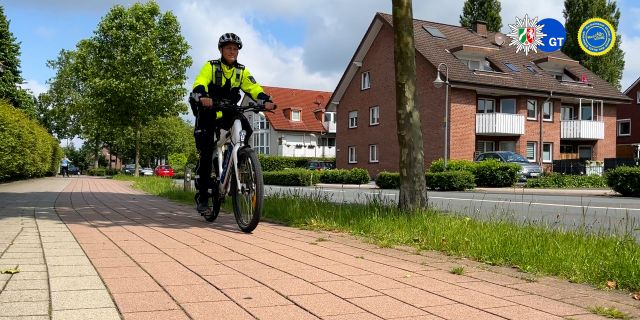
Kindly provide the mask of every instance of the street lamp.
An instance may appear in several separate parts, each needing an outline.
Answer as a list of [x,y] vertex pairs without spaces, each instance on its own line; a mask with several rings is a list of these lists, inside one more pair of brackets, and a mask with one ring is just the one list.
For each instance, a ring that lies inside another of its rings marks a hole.
[[[440,63],[437,68],[437,76],[433,83],[436,88],[441,88],[444,83],[445,87],[445,109],[444,126],[445,130],[444,139],[444,165],[445,171],[447,167],[448,143],[448,111],[449,107],[448,106],[449,102],[448,101],[449,92],[448,69],[448,65],[445,63]],[[441,80],[440,73],[441,66],[445,66],[445,81]]]

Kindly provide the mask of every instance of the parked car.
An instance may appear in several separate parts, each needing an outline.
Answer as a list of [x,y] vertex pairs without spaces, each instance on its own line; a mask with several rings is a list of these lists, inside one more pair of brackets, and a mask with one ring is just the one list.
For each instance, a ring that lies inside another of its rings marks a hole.
[[134,173],[135,169],[135,164],[127,164],[122,167],[122,169],[123,173],[132,175]]
[[145,168],[141,168],[140,171],[139,175],[146,176],[152,176],[154,173],[153,169],[152,169],[149,167],[143,167]]
[[312,170],[322,170],[335,169],[335,166],[333,162],[327,161],[323,161],[313,160],[308,162],[310,163],[307,165],[307,169]]
[[492,159],[503,162],[512,163],[518,164],[521,168],[520,173],[520,181],[525,181],[530,178],[537,177],[541,175],[543,171],[539,164],[529,162],[526,158],[519,154],[511,151],[495,151],[493,152],[488,152],[480,154],[476,157],[475,162],[478,162],[486,160]]
[[70,164],[69,166],[68,164],[68,174],[71,175],[80,175],[80,170],[79,168],[75,166]]
[[154,170],[154,174],[157,176],[166,177],[173,177],[174,175],[174,171],[172,167],[168,165],[159,165],[161,166],[157,166]]

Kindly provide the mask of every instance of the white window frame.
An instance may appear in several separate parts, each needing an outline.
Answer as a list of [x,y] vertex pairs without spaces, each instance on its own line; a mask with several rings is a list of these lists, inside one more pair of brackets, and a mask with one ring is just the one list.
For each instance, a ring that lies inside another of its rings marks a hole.
[[349,146],[348,149],[348,163],[353,164],[353,163],[357,163],[357,151],[355,146]]
[[[270,133],[268,130],[259,131],[252,133],[253,140],[253,144],[252,146],[255,151],[256,149],[256,153],[261,154],[266,154],[266,155],[270,154]],[[260,138],[264,139],[261,141],[264,143],[260,143]]]
[[378,125],[379,123],[380,116],[379,115],[379,106],[372,106],[374,107],[370,107],[369,110],[370,121],[369,125]]
[[[527,120],[537,120],[537,100],[535,99],[528,99],[527,102]],[[531,102],[533,102],[533,109],[534,115],[533,117],[529,117],[529,107]]]
[[349,116],[348,121],[348,128],[357,128],[358,112],[359,111],[350,111],[348,115]]
[[[542,155],[543,163],[552,163],[553,161],[553,143],[548,142],[544,142],[543,145]],[[549,147],[548,153],[550,158],[546,159],[545,154],[545,147],[549,146],[547,147]]]
[[640,90],[638,91],[637,92],[637,98],[636,103],[639,104],[640,104]]
[[365,90],[370,89],[371,84],[370,73],[369,71],[365,71],[367,72],[363,72],[361,76],[361,90]]
[[[293,121],[300,122],[301,120],[301,111],[299,110],[291,110],[291,120]],[[295,116],[296,115],[298,116]]]
[[[630,136],[631,134],[631,119],[619,119],[621,120],[617,120],[617,136]],[[622,134],[621,131],[621,127],[620,127],[622,123],[628,123],[629,125],[629,132],[626,134]]]
[[[477,101],[476,113],[495,113],[496,111],[496,100],[494,99],[482,98],[478,98]],[[479,105],[481,100],[484,101],[486,106],[486,101],[492,101],[493,105],[493,108],[491,112],[486,112],[486,108],[481,111],[483,112],[480,112]]]
[[[561,120],[564,121],[568,121],[575,120],[576,116],[575,115],[575,110],[574,106],[571,106],[565,105],[561,107]],[[569,119],[565,119],[565,116],[568,112],[570,116]]]
[[[554,105],[552,101],[548,101],[543,104],[542,115],[543,121],[545,121],[549,122],[553,121]],[[548,104],[550,107],[549,118],[546,118],[545,115],[545,108]]]
[[[537,142],[533,141],[528,141],[526,147],[526,157],[529,162],[536,162],[537,160]],[[533,152],[533,158],[530,158],[528,152],[530,143],[534,147],[532,148]]]
[[372,163],[377,163],[379,162],[378,153],[378,145],[374,144],[373,145],[369,145],[369,162]]
[[501,99],[500,102],[500,111],[501,113],[505,113],[503,110],[503,102],[508,101],[513,101],[513,105],[514,109],[512,110],[515,112],[511,113],[507,113],[510,114],[517,114],[517,100],[514,98],[509,98],[505,99]]

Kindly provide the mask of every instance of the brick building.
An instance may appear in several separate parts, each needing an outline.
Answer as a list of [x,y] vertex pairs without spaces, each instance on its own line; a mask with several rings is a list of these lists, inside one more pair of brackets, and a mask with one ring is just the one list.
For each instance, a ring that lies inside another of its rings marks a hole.
[[623,93],[633,100],[629,104],[620,106],[617,110],[617,158],[640,158],[640,128],[637,127],[640,125],[640,78],[639,78]]
[[[630,100],[609,84],[561,52],[545,53],[530,52],[528,56],[505,43],[494,33],[487,32],[485,23],[475,23],[472,30],[461,27],[414,19],[417,77],[416,89],[417,95],[416,105],[421,115],[426,167],[434,160],[444,156],[445,87],[436,88],[433,83],[436,78],[436,67],[444,62],[448,69],[449,91],[449,159],[473,159],[477,153],[494,150],[513,150],[549,168],[552,160],[577,158],[600,160],[615,156],[616,120],[616,106]],[[328,110],[337,112],[337,166],[341,168],[361,167],[367,169],[374,176],[381,171],[398,171],[399,147],[397,142],[392,15],[377,13],[353,56],[331,98]],[[441,67],[441,78],[445,78],[445,67]]]

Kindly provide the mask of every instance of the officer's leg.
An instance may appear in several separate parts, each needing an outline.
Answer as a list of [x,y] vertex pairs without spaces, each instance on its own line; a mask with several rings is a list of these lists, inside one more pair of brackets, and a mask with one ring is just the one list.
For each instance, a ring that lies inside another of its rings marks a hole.
[[253,131],[251,125],[245,117],[240,117],[243,130],[245,130],[246,134],[245,139],[245,145],[249,145],[250,143],[250,138],[252,134]]
[[196,172],[195,183],[197,191],[195,198],[196,203],[198,207],[198,211],[202,212],[208,208],[208,203],[209,195],[208,191],[211,185],[211,165],[215,144],[213,134],[213,130],[209,129],[210,118],[203,114],[203,116],[196,117],[196,124],[194,134],[197,149],[199,153],[199,159],[196,168]]

